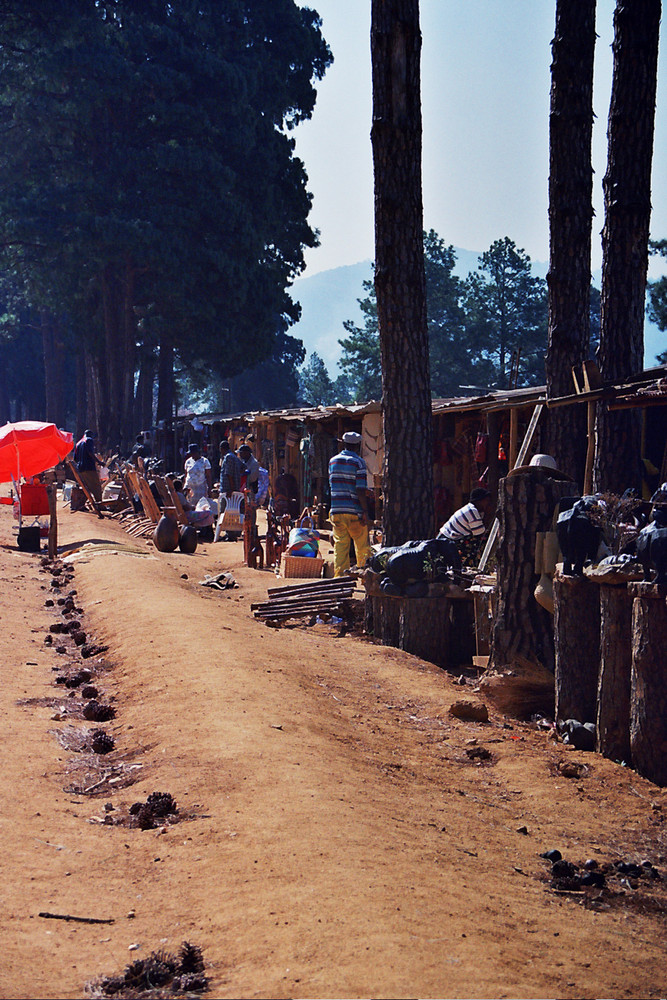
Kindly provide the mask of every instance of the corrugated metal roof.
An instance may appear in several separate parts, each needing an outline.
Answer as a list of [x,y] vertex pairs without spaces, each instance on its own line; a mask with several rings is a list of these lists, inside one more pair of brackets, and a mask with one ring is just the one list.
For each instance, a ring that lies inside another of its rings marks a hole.
[[[456,412],[469,411],[485,412],[544,403],[548,405],[563,405],[605,395],[617,396],[624,393],[637,392],[639,385],[645,386],[667,376],[667,365],[661,365],[644,371],[627,379],[625,383],[547,401],[546,386],[490,391],[481,395],[434,399],[432,403],[433,415]],[[362,417],[366,414],[382,411],[382,403],[376,399],[364,402],[351,404],[340,404],[286,408],[261,411],[239,411],[233,414],[223,413],[189,414],[191,418],[197,417],[203,424],[244,422],[256,424],[276,420],[287,422],[317,421],[339,417]]]

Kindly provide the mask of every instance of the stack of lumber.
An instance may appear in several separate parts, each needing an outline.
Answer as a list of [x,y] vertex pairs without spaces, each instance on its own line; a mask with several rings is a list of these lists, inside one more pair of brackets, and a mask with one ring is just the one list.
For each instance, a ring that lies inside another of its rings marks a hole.
[[352,600],[356,587],[356,580],[352,577],[340,577],[342,578],[318,580],[310,583],[268,589],[268,602],[252,604],[251,608],[256,618],[263,620],[278,620],[324,613],[335,614],[343,611],[346,603]]

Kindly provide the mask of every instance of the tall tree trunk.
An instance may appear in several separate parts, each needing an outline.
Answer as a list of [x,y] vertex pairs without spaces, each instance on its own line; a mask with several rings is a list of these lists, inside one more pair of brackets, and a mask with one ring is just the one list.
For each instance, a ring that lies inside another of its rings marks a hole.
[[66,410],[65,399],[65,348],[60,327],[51,315],[43,310],[40,316],[44,369],[45,405],[45,417],[47,421],[55,423],[59,427],[64,427]]
[[0,365],[0,425],[11,421],[10,402],[6,371],[4,365]]
[[78,349],[75,354],[76,362],[76,404],[75,421],[74,425],[75,429],[75,441],[79,440],[82,431],[87,425],[87,380],[85,355],[83,349]]
[[144,347],[141,355],[134,409],[134,425],[139,430],[149,430],[153,425],[153,393],[156,371],[155,356]]
[[107,264],[104,269],[101,278],[102,306],[104,330],[104,356],[102,374],[103,403],[99,415],[99,436],[106,443],[115,446],[120,440],[120,429],[123,367],[122,362],[122,327],[121,323],[122,305],[122,293],[115,264]]
[[386,545],[397,545],[411,538],[431,538],[434,528],[432,465],[432,420],[423,244],[423,218],[421,180],[420,28],[418,0],[371,0],[371,48],[373,83],[373,109],[372,140],[375,187],[375,275],[382,368],[385,457],[383,510]]
[[123,449],[127,450],[133,441],[136,430],[134,423],[134,386],[136,351],[136,318],[134,313],[135,297],[135,271],[132,259],[128,256],[125,262],[125,274],[123,302],[122,345],[122,385],[120,442]]
[[[599,365],[604,380],[617,382],[642,369],[645,290],[648,261],[648,241],[651,206],[650,189],[654,128],[659,28],[661,9],[661,0],[618,0],[614,17],[614,67],[608,129],[608,166],[603,182],[605,205],[605,222],[602,234],[603,247]],[[628,486],[640,487],[641,429],[639,410],[610,411],[602,402],[597,410],[594,490],[621,493]]]
[[174,353],[173,342],[169,333],[162,331],[160,338],[160,342],[158,362],[158,388],[157,411],[157,421],[164,421],[170,424],[173,417],[174,395],[174,386],[173,367]]
[[88,348],[85,348],[85,373],[86,395],[86,405],[83,422],[83,426],[79,428],[79,437],[86,427],[99,432],[99,428],[106,425],[106,416],[103,409],[104,405],[101,380],[99,376],[99,364]]
[[571,492],[572,484],[567,481],[555,480],[538,470],[507,477],[500,481],[498,500],[499,538],[498,543],[498,601],[494,619],[491,661],[495,670],[512,667],[519,658],[539,663],[554,673],[554,624],[552,616],[536,601],[534,593],[540,577],[535,571],[535,549],[537,534],[551,529],[555,509],[560,499]]
[[[546,376],[547,398],[555,398],[573,393],[571,367],[588,359],[590,347],[590,292],[592,200],[592,172],[591,152],[593,113],[592,104],[596,0],[557,0],[555,34],[552,45],[550,112],[550,165],[549,186],[550,264],[547,278],[549,306]],[[578,483],[583,484],[586,453],[586,412],[583,406],[567,406],[548,411],[543,436],[543,449],[557,458],[558,466]]]

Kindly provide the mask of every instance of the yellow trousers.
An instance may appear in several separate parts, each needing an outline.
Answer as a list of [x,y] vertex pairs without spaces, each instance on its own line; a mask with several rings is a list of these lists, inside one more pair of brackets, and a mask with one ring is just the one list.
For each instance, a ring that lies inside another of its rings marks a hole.
[[344,513],[334,513],[329,516],[333,526],[334,556],[334,577],[341,577],[350,567],[350,542],[354,540],[357,567],[362,568],[372,553],[369,538],[369,532],[367,524],[362,524],[357,515]]

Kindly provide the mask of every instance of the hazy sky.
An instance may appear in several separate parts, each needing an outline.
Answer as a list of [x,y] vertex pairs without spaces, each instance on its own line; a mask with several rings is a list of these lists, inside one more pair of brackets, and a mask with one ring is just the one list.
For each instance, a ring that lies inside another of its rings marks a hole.
[[[534,260],[548,261],[548,124],[551,48],[555,22],[555,0],[421,0],[424,228],[433,228],[448,244],[482,253],[496,239],[508,236]],[[315,8],[323,19],[323,33],[333,51],[334,63],[320,84],[313,119],[296,130],[297,154],[304,160],[314,201],[310,223],[321,232],[321,247],[307,253],[307,275],[374,257],[372,152],[371,143],[370,0],[298,0],[303,5]],[[603,223],[602,180],[606,167],[606,129],[611,83],[614,0],[598,0],[594,109],[596,117],[593,154],[594,172],[593,271],[600,267],[600,232]],[[653,210],[651,236],[667,239],[667,57],[661,45],[653,170]]]

